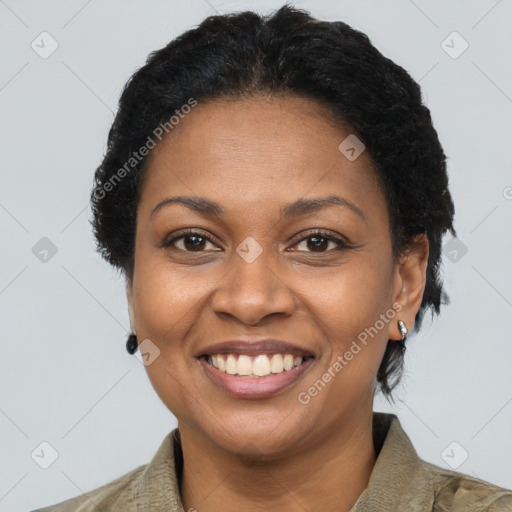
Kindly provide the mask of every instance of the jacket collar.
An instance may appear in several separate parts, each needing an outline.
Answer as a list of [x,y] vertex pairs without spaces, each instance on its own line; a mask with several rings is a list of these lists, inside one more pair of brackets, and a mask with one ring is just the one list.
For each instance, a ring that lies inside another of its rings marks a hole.
[[401,426],[398,417],[394,414],[373,412],[373,436],[375,448],[378,455],[367,486],[349,512],[404,512],[432,510],[434,502],[434,477],[428,466],[420,459],[409,438]]
[[152,459],[141,474],[137,485],[137,512],[184,512],[183,506],[180,495],[179,482],[183,465],[182,453],[179,430],[175,428],[166,436]]
[[[433,476],[427,465],[421,460],[395,414],[373,412],[373,437],[377,458],[369,482],[349,512],[400,512],[420,510],[432,510],[434,499]],[[179,430],[175,429],[167,435],[151,461],[140,475],[138,490],[137,512],[185,512],[181,500],[178,480],[181,476],[183,464]]]

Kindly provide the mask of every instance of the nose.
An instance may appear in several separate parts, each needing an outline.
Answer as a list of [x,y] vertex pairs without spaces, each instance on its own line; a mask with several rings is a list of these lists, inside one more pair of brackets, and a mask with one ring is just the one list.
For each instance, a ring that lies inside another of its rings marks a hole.
[[271,267],[271,255],[269,250],[264,251],[255,261],[249,262],[245,260],[236,253],[234,255],[231,269],[218,285],[212,296],[211,303],[214,312],[235,317],[241,322],[251,326],[260,324],[265,318],[274,315],[282,315],[287,317],[292,315],[296,306],[293,293],[281,278],[277,269]]

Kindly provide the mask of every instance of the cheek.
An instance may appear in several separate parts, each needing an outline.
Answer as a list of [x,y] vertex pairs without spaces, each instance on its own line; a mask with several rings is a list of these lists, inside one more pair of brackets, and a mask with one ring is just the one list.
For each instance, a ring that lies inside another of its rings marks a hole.
[[[317,325],[322,328],[324,337],[328,340],[331,352],[329,364],[330,368],[342,356],[343,372],[347,378],[368,380],[372,378],[370,371],[376,372],[382,358],[388,338],[388,328],[395,315],[394,310],[390,311],[391,283],[390,262],[379,261],[370,254],[361,255],[349,265],[341,268],[326,281],[322,290],[317,290],[314,295],[310,294],[311,308],[315,313]],[[387,311],[388,317],[382,319]]]
[[182,331],[186,332],[188,324],[197,310],[205,299],[209,289],[213,284],[213,280],[206,278],[191,276],[191,269],[174,267],[171,269],[167,262],[156,262],[140,257],[140,268],[136,268],[134,286],[137,315],[137,329],[141,331],[143,335],[151,339],[160,340],[161,345],[165,342],[165,350],[172,346],[171,340],[182,340]]
[[190,377],[191,367],[196,361],[191,357],[190,350],[186,345],[187,333],[194,323],[194,318],[207,290],[200,286],[195,286],[195,280],[185,279],[179,269],[170,269],[168,264],[141,258],[135,272],[134,288],[136,304],[137,335],[154,342],[160,351],[159,356],[150,364],[145,367],[150,381],[156,393],[169,410],[185,423],[201,413],[197,408],[196,400],[192,398],[200,394],[195,388],[196,383]]
[[333,334],[339,333],[340,337],[344,338],[358,334],[358,331],[374,324],[379,317],[388,308],[392,282],[390,276],[389,267],[382,262],[375,261],[371,254],[365,254],[353,259],[348,265],[339,267],[335,272],[320,281],[313,279],[309,284],[309,301],[327,326],[332,326]]

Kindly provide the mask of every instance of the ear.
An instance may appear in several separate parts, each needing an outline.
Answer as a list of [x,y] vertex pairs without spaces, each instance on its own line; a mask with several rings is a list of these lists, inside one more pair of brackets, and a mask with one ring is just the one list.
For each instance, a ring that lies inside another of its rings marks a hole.
[[[402,309],[397,309],[396,319],[404,321],[409,332],[413,329],[416,315],[420,307],[424,292],[426,283],[426,271],[428,262],[429,248],[428,238],[425,233],[416,236],[415,240],[400,258],[395,268],[392,294],[393,300],[393,304],[400,304]],[[396,322],[390,322],[389,339],[398,340],[402,338]]]

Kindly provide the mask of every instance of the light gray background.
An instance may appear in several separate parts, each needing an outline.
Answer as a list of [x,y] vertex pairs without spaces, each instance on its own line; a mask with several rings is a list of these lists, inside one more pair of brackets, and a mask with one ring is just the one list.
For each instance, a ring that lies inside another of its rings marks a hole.
[[[127,354],[124,345],[129,325],[123,280],[95,253],[89,218],[88,198],[94,172],[106,148],[106,138],[123,84],[150,53],[211,14],[252,8],[264,12],[282,5],[280,1],[242,2],[213,0],[163,1],[115,1],[81,0],[48,2],[0,0],[1,45],[0,92],[1,167],[0,212],[1,237],[0,270],[0,511],[18,512],[53,504],[99,486],[149,461],[164,437],[177,424],[153,390],[141,362]],[[450,469],[444,451],[455,440],[470,456],[456,469],[511,489],[512,483],[512,191],[511,155],[512,71],[509,52],[512,47],[512,4],[511,0],[453,1],[335,1],[295,1],[320,19],[344,21],[368,34],[379,50],[407,69],[420,84],[449,161],[450,184],[456,206],[456,226],[460,240],[444,255],[443,272],[452,303],[432,325],[427,316],[422,334],[409,338],[404,384],[397,390],[397,408],[378,397],[374,409],[396,412],[422,459]],[[40,468],[30,455],[45,440],[58,452],[58,459],[47,469]],[[48,59],[41,58],[30,46],[46,30],[60,45]],[[31,250],[42,237],[49,237],[58,252],[42,263]],[[448,36],[456,30],[470,46],[456,59],[444,51],[459,52],[464,41]],[[463,453],[458,445],[447,453],[455,460]]]

